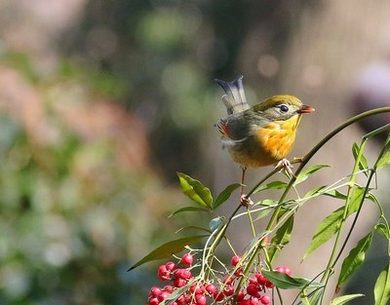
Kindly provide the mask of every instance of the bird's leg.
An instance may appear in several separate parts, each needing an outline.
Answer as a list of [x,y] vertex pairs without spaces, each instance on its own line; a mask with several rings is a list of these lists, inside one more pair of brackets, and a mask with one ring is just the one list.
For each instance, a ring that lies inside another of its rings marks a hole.
[[280,169],[280,171],[285,170],[290,176],[294,176],[293,172],[292,171],[293,166],[292,165],[286,158],[283,158],[283,159],[279,161],[275,167],[278,169]]
[[244,190],[245,175],[247,168],[245,167],[241,167],[242,172],[241,173],[241,184],[240,195],[242,195]]
[[247,169],[246,167],[242,167],[241,183],[240,198],[240,202],[243,206],[247,208],[251,205],[253,204],[253,202],[247,195],[243,193],[244,189],[245,175]]

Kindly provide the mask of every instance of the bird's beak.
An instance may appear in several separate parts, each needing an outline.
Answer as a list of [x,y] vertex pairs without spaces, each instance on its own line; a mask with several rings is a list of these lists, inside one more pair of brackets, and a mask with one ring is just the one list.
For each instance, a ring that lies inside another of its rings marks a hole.
[[315,111],[315,108],[312,107],[307,105],[302,105],[302,107],[296,111],[298,112],[296,113],[302,114],[307,113],[311,113]]

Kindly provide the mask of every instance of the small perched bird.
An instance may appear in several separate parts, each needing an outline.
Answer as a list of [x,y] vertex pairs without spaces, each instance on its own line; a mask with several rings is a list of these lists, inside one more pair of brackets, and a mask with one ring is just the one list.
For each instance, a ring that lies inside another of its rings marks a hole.
[[[227,109],[228,116],[224,118],[219,119],[216,126],[220,134],[223,147],[227,148],[233,160],[241,165],[242,171],[242,177],[241,182],[244,183],[245,176],[245,172],[248,167],[258,167],[265,166],[277,163],[277,167],[284,167],[291,172],[291,165],[285,157],[289,154],[295,141],[296,131],[301,119],[301,115],[305,113],[310,113],[315,110],[312,106],[305,105],[296,97],[289,95],[276,95],[268,98],[254,106],[250,107],[246,100],[242,82],[243,76],[231,82],[228,82],[216,79],[216,81],[223,89],[226,93],[221,98]],[[248,206],[248,199],[241,193],[241,204]]]

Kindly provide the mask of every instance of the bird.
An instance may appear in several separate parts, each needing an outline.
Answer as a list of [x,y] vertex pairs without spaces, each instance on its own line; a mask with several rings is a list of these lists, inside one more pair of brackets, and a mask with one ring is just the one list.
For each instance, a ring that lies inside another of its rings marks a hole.
[[279,168],[284,168],[292,174],[290,162],[286,158],[292,149],[295,141],[296,133],[299,124],[301,120],[302,114],[312,113],[316,110],[312,107],[304,104],[295,96],[286,94],[271,96],[252,106],[249,105],[246,99],[243,84],[243,75],[229,82],[218,79],[214,80],[221,86],[225,93],[222,97],[222,101],[226,107],[227,112],[227,116],[219,119],[215,125],[220,136],[223,148],[228,150],[233,160],[241,166],[242,173],[241,178],[241,195],[240,200],[242,204],[247,207],[252,201],[243,194],[243,188],[245,179],[245,175],[247,168],[254,168],[266,166],[274,164]]

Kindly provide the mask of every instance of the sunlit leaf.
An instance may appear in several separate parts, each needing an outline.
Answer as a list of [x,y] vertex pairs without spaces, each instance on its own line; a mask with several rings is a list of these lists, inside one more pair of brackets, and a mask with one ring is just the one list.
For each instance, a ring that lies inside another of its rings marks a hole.
[[323,190],[327,188],[327,185],[322,185],[324,186],[317,187],[313,189],[308,191],[304,196],[304,198],[311,197],[316,195],[320,195],[323,194]]
[[384,167],[385,166],[390,164],[390,142],[387,142],[386,146],[386,150],[379,160],[377,162],[377,166],[376,164],[377,169],[380,169]]
[[329,167],[329,165],[314,165],[300,172],[295,182],[294,181],[294,185],[301,183],[309,178],[309,176],[321,169],[327,167]]
[[168,242],[160,246],[148,254],[128,269],[128,271],[132,270],[137,267],[145,263],[152,261],[170,257],[170,256],[183,250],[186,245],[192,244],[199,241],[207,235],[198,235],[196,236],[191,236],[178,239]]
[[350,192],[348,202],[348,210],[347,215],[351,215],[352,214],[358,210],[365,191],[365,188],[361,187],[353,187]]
[[390,299],[390,282],[389,267],[388,265],[387,269],[383,270],[380,274],[375,284],[374,291],[375,305],[387,305]]
[[176,210],[169,215],[168,217],[171,217],[180,213],[185,212],[208,212],[211,210],[201,207],[196,207],[188,206],[186,207],[181,208],[177,210]]
[[[360,170],[367,170],[368,168],[368,162],[366,157],[362,154],[361,155],[360,161],[358,165],[358,166]],[[356,161],[360,150],[360,146],[356,143],[354,143],[352,147],[352,151],[355,161]],[[365,174],[367,174],[366,171]]]
[[350,301],[357,298],[364,296],[364,294],[352,294],[348,295],[344,295],[339,297],[337,297],[331,301],[330,305],[341,305],[345,304]]
[[338,209],[333,212],[323,220],[321,222],[317,228],[310,244],[304,255],[303,259],[304,259],[315,250],[330,239],[337,231],[342,221],[343,216],[344,212],[344,207]]
[[276,258],[280,251],[283,247],[285,245],[290,241],[291,237],[291,233],[293,228],[294,220],[294,215],[291,215],[285,222],[277,231],[271,242],[272,246],[269,250],[269,255],[271,263],[275,258]]
[[212,208],[213,198],[209,189],[205,186],[198,180],[194,179],[186,174],[178,172],[179,181],[183,192],[191,199],[195,202],[201,205],[210,209]]
[[228,185],[217,197],[213,203],[212,206],[214,210],[229,199],[233,191],[234,191],[242,185],[238,183],[236,183],[234,184]]
[[337,286],[338,286],[345,282],[357,269],[365,260],[365,255],[367,251],[371,244],[372,238],[372,233],[369,233],[357,243],[356,247],[353,248],[343,262],[338,280]]
[[310,283],[310,280],[304,278],[292,277],[286,274],[274,271],[270,271],[262,270],[262,274],[277,287],[282,289],[301,288],[302,288],[310,284],[311,285],[316,285],[316,283]]
[[274,181],[264,185],[261,185],[255,190],[254,194],[255,193],[265,190],[278,189],[285,189],[288,184],[286,182],[280,181]]
[[338,199],[346,200],[347,196],[336,190],[331,190],[333,191],[329,191],[322,194],[328,196]]

